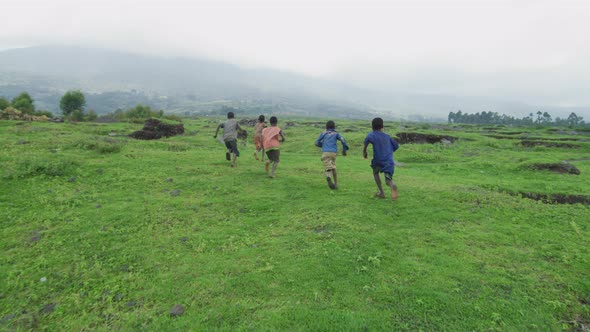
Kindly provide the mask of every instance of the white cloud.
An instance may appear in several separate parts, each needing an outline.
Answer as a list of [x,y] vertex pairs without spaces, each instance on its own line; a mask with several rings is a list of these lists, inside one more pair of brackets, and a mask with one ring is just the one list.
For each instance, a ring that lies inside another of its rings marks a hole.
[[143,53],[201,56],[225,60],[247,66],[272,67],[320,76],[348,72],[360,72],[366,77],[373,71],[383,79],[425,68],[442,68],[449,72],[458,71],[480,75],[513,70],[543,70],[574,63],[590,54],[590,4],[581,0],[547,1],[519,0],[399,0],[395,1],[375,0],[244,0],[200,0],[94,0],[90,1],[60,0],[3,0],[0,12],[0,48],[57,43],[68,43],[112,47]]

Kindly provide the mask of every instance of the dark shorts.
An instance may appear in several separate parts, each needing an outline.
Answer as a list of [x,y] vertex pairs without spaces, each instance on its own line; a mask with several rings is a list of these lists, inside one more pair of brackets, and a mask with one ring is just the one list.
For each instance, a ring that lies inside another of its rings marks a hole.
[[227,149],[231,151],[231,152],[236,154],[236,156],[239,156],[238,146],[237,145],[237,141],[235,140],[228,140],[230,141],[225,141],[225,145],[227,148]]
[[280,160],[280,150],[270,150],[265,152],[269,160],[273,162],[279,162]]
[[385,178],[391,180],[393,176],[394,172],[394,167],[393,163],[389,164],[389,163],[386,164],[372,163],[371,168],[372,166],[373,172],[374,174],[379,173],[384,173]]

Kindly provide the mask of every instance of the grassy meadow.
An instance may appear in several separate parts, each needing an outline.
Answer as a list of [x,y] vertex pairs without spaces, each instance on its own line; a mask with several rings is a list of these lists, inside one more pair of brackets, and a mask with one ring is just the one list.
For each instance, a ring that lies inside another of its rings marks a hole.
[[[184,119],[185,135],[150,141],[133,140],[125,136],[142,128],[142,124],[44,123],[0,120],[0,330],[127,331],[201,331],[205,330],[302,331],[382,330],[393,331],[587,331],[590,327],[590,206],[586,204],[550,204],[522,197],[520,193],[590,197],[590,133],[566,129],[385,123],[387,133],[410,132],[447,135],[459,138],[451,144],[403,144],[394,156],[398,164],[394,177],[401,195],[397,201],[377,198],[369,161],[362,158],[362,141],[370,129],[370,121],[335,121],[351,148],[347,157],[338,156],[339,190],[330,190],[325,182],[319,149],[313,145],[326,119],[278,119],[286,135],[275,179],[267,177],[262,163],[253,159],[252,127],[236,168],[231,168],[222,145],[211,136],[223,118]],[[567,160],[582,172],[577,175],[531,169],[534,163],[559,163]],[[566,146],[522,146],[522,139],[569,144]],[[183,305],[183,314],[170,315],[175,305]]]

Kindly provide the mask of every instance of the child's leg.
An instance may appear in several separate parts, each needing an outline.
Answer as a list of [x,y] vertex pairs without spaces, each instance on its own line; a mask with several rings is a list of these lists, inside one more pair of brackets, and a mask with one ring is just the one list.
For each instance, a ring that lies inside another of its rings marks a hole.
[[274,161],[273,164],[271,171],[269,175],[271,178],[275,176],[274,175],[276,169],[279,162],[280,161]]
[[326,172],[325,173],[327,182],[330,189],[336,189],[336,185],[335,184],[332,180],[332,175],[333,175],[332,171],[334,170],[326,170]]
[[381,198],[383,198],[385,197],[379,172],[374,172],[373,175],[379,191],[379,192],[375,195]]
[[391,178],[386,177],[386,183],[391,189],[391,198],[392,200],[396,200],[398,197],[397,185],[394,182]]
[[239,152],[237,142],[235,141],[233,142],[232,143],[232,152],[233,154],[232,167],[235,167],[237,164],[237,157],[239,156]]
[[337,182],[338,184],[337,177],[337,173],[336,169],[333,169],[332,172],[333,174],[334,184],[337,188]]

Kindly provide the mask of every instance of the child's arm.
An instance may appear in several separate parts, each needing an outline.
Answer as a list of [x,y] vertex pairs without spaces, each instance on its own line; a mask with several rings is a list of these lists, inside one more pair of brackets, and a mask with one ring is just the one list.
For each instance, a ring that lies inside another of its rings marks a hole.
[[216,138],[217,138],[218,133],[219,129],[223,127],[223,124],[219,124],[217,127],[216,131],[213,137]]
[[323,141],[324,135],[325,137],[324,133],[322,133],[315,142],[315,146],[320,147],[322,147]]
[[282,129],[279,133],[281,139],[280,142],[284,142],[285,141],[285,137],[282,131]]
[[346,156],[347,154],[347,150],[349,150],[349,146],[348,146],[346,141],[344,137],[339,134],[338,133],[338,138],[341,142],[343,147],[343,153],[342,151],[343,156]]
[[394,153],[399,147],[399,144],[398,143],[395,139],[391,138],[391,142]]
[[368,158],[367,149],[369,143],[364,143],[363,154],[364,159],[367,159]]

